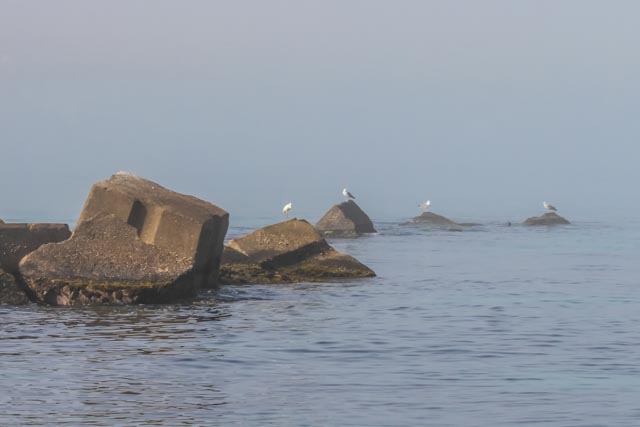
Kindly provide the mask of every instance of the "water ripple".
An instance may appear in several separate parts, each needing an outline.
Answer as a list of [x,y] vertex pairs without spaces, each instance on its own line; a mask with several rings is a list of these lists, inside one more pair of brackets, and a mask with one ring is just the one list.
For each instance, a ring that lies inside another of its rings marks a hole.
[[217,292],[204,292],[196,302],[184,305],[65,309],[31,306],[15,308],[0,306],[0,425],[282,425],[371,425],[504,426],[536,424],[564,426],[637,425],[640,382],[640,295],[638,263],[640,228],[628,229],[593,223],[551,231],[487,224],[479,232],[441,233],[381,223],[378,235],[362,240],[334,241],[336,248],[356,256],[373,267],[380,277],[351,283],[227,287]]

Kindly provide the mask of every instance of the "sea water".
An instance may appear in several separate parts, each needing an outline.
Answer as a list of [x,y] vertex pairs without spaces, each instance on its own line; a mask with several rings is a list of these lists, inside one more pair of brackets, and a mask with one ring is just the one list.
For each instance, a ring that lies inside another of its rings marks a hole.
[[[77,308],[0,306],[0,425],[191,425],[480,426],[544,425],[557,426],[640,426],[640,223],[577,222],[570,226],[534,228],[489,224],[458,232],[397,225],[400,221],[377,224],[379,233],[359,239],[331,241],[336,249],[351,254],[374,269],[379,277],[343,283],[232,286],[206,293],[189,305]],[[230,236],[239,235],[262,224],[248,224],[230,229]]]

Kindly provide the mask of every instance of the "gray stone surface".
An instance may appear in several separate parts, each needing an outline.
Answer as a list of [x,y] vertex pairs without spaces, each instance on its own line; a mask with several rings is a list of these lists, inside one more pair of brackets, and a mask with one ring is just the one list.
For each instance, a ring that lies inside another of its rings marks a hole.
[[543,215],[535,217],[531,217],[524,221],[524,225],[533,226],[538,226],[561,225],[567,225],[571,223],[566,219],[554,212],[548,212]]
[[29,303],[30,301],[25,292],[19,285],[14,276],[0,269],[0,304],[13,305],[24,305]]
[[18,273],[18,266],[21,259],[28,254],[37,249],[43,244],[63,241],[69,238],[71,234],[69,227],[65,224],[32,224],[2,223],[0,226],[0,267],[7,272],[14,274]]
[[97,214],[110,214],[136,228],[140,240],[160,248],[164,248],[181,256],[192,259],[194,266],[194,273],[198,286],[205,287],[215,286],[229,220],[229,214],[221,208],[192,196],[181,194],[167,189],[156,183],[128,173],[117,173],[109,179],[96,183],[92,188],[79,218],[78,226]]
[[61,243],[45,245],[23,259],[20,265],[20,272],[26,284],[39,300],[52,305],[164,303],[192,297],[200,287],[211,287],[217,284],[224,239],[228,225],[228,215],[224,210],[204,201],[168,190],[153,182],[128,174],[118,174],[93,186],[71,239]]
[[425,224],[437,226],[459,226],[461,225],[443,216],[430,212],[424,212],[418,216],[413,218],[412,222],[415,223]]
[[221,281],[231,284],[266,283],[318,282],[338,279],[371,277],[376,276],[374,272],[351,256],[339,253],[332,248],[314,227],[306,221],[293,219],[257,230],[243,237],[231,240],[225,248],[221,270]]
[[357,237],[366,233],[375,233],[376,230],[370,218],[352,199],[334,206],[326,213],[316,225],[316,229],[326,237]]

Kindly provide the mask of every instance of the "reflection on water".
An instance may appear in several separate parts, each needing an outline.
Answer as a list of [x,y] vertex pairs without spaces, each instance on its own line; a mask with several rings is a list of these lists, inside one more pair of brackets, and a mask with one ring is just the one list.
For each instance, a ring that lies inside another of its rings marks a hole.
[[377,236],[333,242],[338,249],[358,257],[377,271],[377,278],[347,283],[230,287],[204,294],[193,304],[174,306],[107,307],[76,309],[39,307],[0,307],[0,425],[435,425],[444,426],[475,425],[506,426],[533,423],[549,425],[636,425],[640,415],[640,299],[639,282],[640,227],[634,224],[623,227],[583,224],[553,230],[489,225],[462,232],[433,231],[380,223]]

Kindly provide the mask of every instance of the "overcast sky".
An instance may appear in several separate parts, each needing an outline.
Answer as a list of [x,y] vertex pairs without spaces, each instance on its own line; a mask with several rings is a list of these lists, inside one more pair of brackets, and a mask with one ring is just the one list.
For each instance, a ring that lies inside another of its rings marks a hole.
[[233,217],[278,217],[282,205],[292,200],[299,216],[315,220],[339,198],[342,187],[347,186],[373,218],[405,218],[417,214],[417,203],[430,198],[435,212],[455,217],[517,220],[541,212],[541,201],[550,201],[570,218],[598,219],[637,215],[640,204],[638,196],[640,145],[640,1],[476,1],[381,1],[367,0],[277,1],[0,0],[0,218],[76,219],[91,184],[121,170],[137,173],[172,189],[204,198],[228,210]]

